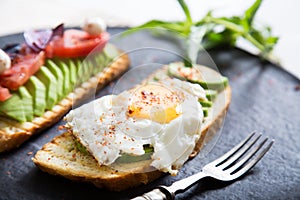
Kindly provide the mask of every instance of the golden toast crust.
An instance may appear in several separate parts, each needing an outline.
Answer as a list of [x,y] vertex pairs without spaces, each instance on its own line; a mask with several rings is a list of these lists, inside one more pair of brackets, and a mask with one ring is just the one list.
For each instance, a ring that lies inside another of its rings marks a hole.
[[120,191],[141,184],[146,184],[154,180],[163,175],[163,173],[149,166],[150,161],[144,161],[137,163],[124,164],[123,168],[125,172],[115,169],[105,166],[100,166],[92,156],[83,153],[74,148],[74,139],[70,132],[66,132],[56,137],[50,142],[44,145],[42,149],[38,152],[32,160],[42,171],[55,175],[59,175],[74,181],[78,181],[92,183],[98,187],[116,191]]

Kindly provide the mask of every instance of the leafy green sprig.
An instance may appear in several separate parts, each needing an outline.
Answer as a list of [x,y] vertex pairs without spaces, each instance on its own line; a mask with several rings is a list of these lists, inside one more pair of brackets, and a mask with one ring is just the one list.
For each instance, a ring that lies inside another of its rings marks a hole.
[[195,22],[193,21],[188,7],[184,0],[178,0],[179,3],[185,15],[185,21],[176,21],[170,22],[158,20],[152,20],[141,25],[130,29],[127,33],[132,33],[145,28],[162,28],[170,31],[179,33],[187,39],[187,55],[190,62],[193,63],[196,61],[194,53],[199,51],[200,47],[196,48],[191,45],[193,42],[204,48],[208,49],[219,46],[235,46],[238,39],[241,38],[245,39],[257,49],[261,58],[268,59],[271,57],[271,53],[278,40],[278,37],[272,35],[270,27],[263,27],[257,28],[253,22],[256,14],[263,0],[257,0],[246,10],[242,16],[222,17],[214,17],[211,10],[200,20]]

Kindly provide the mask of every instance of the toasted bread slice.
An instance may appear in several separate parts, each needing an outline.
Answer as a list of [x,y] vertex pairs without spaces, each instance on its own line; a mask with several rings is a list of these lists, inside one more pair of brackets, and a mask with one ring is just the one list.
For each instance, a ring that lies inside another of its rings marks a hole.
[[43,116],[34,118],[31,122],[20,123],[15,121],[0,117],[0,152],[8,151],[15,148],[19,146],[33,135],[38,133],[56,123],[71,109],[73,104],[82,100],[82,98],[94,91],[99,90],[115,78],[120,75],[128,69],[129,65],[129,58],[127,54],[120,52],[121,56],[117,58],[108,66],[101,72],[92,77],[78,87],[71,93],[67,97],[62,100],[49,111],[46,111]]
[[[90,154],[81,152],[76,147],[75,140],[71,133],[66,132],[56,137],[50,142],[44,145],[42,149],[38,151],[33,158],[33,162],[42,170],[51,174],[62,176],[72,180],[92,183],[99,188],[103,188],[114,191],[120,191],[143,184],[146,184],[156,179],[164,174],[164,173],[150,166],[151,160],[140,161],[129,163],[115,164],[111,167],[105,166],[100,166],[96,160]],[[228,85],[223,91],[219,93],[214,102],[209,115],[204,122],[201,129],[201,136],[191,156],[194,157],[200,150],[203,145],[209,141],[221,126],[222,124],[231,100],[231,89]],[[166,73],[166,69],[162,70]]]

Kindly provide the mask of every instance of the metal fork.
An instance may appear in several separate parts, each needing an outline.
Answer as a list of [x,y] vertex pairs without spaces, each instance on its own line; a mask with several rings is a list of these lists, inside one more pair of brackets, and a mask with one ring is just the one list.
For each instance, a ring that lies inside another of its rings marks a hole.
[[[170,200],[174,199],[176,194],[184,192],[186,190],[196,183],[201,179],[205,177],[211,177],[223,181],[231,181],[236,179],[240,177],[250,170],[266,153],[271,147],[274,142],[274,139],[266,146],[266,141],[267,143],[268,138],[265,139],[259,144],[255,147],[252,146],[260,139],[261,135],[254,132],[245,139],[225,154],[219,158],[204,166],[201,172],[198,173],[184,179],[175,182],[169,186],[161,186],[151,191],[131,200]],[[256,153],[261,150],[257,156]],[[252,149],[248,154],[247,152],[251,149]],[[262,147],[265,146],[265,148]]]

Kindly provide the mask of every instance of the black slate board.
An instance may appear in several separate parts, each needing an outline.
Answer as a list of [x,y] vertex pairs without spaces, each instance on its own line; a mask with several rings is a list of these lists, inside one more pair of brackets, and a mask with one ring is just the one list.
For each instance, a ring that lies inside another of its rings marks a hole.
[[[283,70],[269,63],[263,63],[256,57],[236,49],[217,49],[209,52],[209,53],[221,72],[229,78],[232,89],[232,102],[219,138],[209,153],[199,155],[184,166],[177,177],[167,175],[148,185],[118,193],[105,191],[88,184],[78,183],[44,173],[37,169],[31,160],[32,155],[28,155],[29,151],[34,153],[55,136],[61,133],[57,128],[64,122],[60,122],[40,135],[34,137],[16,150],[0,155],[0,199],[128,199],[152,189],[159,184],[169,184],[174,181],[198,172],[205,164],[221,155],[254,130],[263,132],[265,136],[275,139],[275,144],[262,161],[247,175],[235,182],[223,183],[210,179],[206,179],[200,182],[184,194],[178,195],[176,199],[300,199],[300,103],[300,92],[295,89],[300,83],[296,78]],[[135,83],[155,67],[180,59],[181,52],[176,41],[166,38],[157,38],[146,32],[141,32],[121,39],[113,38],[113,42],[123,49],[129,52],[132,66],[149,66],[141,68],[138,73],[134,73],[122,79],[125,84],[125,88]],[[0,48],[7,44],[22,41],[22,34],[16,34],[0,38]],[[116,92],[116,81],[101,91],[97,96],[102,96],[106,94]],[[108,31],[113,35],[125,30],[121,28],[112,28]],[[210,65],[211,60],[200,56],[199,62]]]

